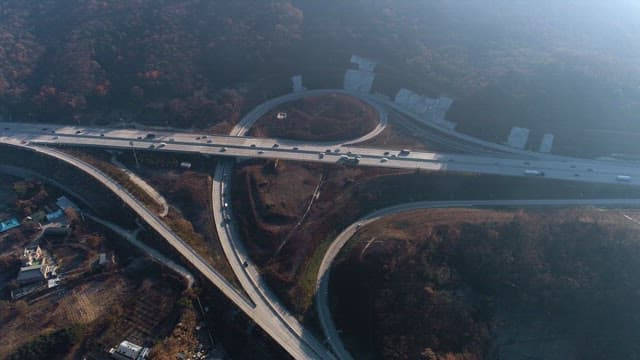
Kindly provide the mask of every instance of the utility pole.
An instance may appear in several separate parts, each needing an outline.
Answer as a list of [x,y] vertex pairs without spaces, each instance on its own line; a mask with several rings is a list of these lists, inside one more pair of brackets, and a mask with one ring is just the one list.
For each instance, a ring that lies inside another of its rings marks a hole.
[[132,149],[136,165],[136,168],[139,168],[140,167],[139,164],[135,150],[135,146],[134,148],[132,144]]

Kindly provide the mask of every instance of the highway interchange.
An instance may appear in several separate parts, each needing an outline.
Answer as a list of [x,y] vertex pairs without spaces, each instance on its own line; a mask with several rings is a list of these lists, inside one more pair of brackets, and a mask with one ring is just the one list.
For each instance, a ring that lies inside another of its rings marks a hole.
[[[639,203],[634,200],[553,200],[430,202],[405,204],[375,212],[348,227],[336,238],[323,260],[317,281],[318,311],[325,334],[331,347],[330,351],[292,316],[269,289],[253,264],[240,238],[230,206],[229,178],[233,170],[234,158],[263,158],[330,163],[340,163],[358,157],[357,165],[409,169],[517,176],[528,176],[575,181],[613,184],[640,185],[640,168],[633,163],[597,161],[528,152],[490,143],[430,124],[428,132],[455,151],[464,151],[468,153],[421,152],[358,146],[354,144],[373,138],[383,130],[387,122],[387,113],[391,111],[399,112],[410,118],[415,116],[391,102],[371,95],[350,93],[375,107],[380,115],[380,122],[374,130],[360,138],[345,142],[314,143],[284,139],[255,138],[244,136],[257,120],[278,105],[304,96],[347,92],[340,90],[314,90],[301,93],[290,94],[265,102],[246,115],[234,128],[229,136],[169,131],[165,132],[43,124],[0,123],[0,142],[38,152],[70,164],[99,180],[136,212],[140,218],[158,233],[288,352],[294,358],[349,359],[350,355],[344,348],[334,327],[326,302],[330,264],[346,241],[362,226],[383,216],[421,208],[481,206],[620,205],[635,206]],[[216,168],[212,193],[212,210],[219,238],[226,256],[248,299],[237,291],[232,285],[186,244],[154,214],[114,181],[97,169],[47,145],[69,145],[110,149],[168,151],[226,157]]]

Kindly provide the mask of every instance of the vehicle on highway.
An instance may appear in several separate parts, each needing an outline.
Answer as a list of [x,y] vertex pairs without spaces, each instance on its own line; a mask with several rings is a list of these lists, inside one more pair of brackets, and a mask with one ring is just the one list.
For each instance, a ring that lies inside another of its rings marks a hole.
[[251,144],[250,147],[255,148],[256,146],[256,144]]
[[151,139],[155,138],[156,135],[152,133],[148,133],[145,137],[145,139]]
[[406,156],[410,154],[411,150],[409,149],[402,149],[399,154],[401,156]]
[[206,143],[211,144],[212,142],[212,140],[210,139],[206,141],[208,142]]
[[616,178],[617,181],[624,182],[629,182],[631,181],[631,177],[627,175],[617,175]]
[[79,130],[78,130],[74,133],[77,134],[79,134],[83,131]]
[[318,157],[321,159],[325,158],[324,157],[324,153],[320,152],[319,154],[318,152]]
[[300,150],[298,149],[300,148],[296,147],[291,148],[295,151]]
[[384,154],[386,156],[390,154],[390,152],[389,151],[385,151]]
[[380,162],[384,162],[383,163],[388,161],[388,158],[384,157],[380,159]]
[[105,136],[104,133],[100,133],[100,137],[104,137]]
[[220,152],[226,152],[227,148],[226,147],[222,147],[220,150]]
[[524,175],[529,176],[544,176],[544,172],[539,170],[527,169],[528,170],[524,170]]
[[258,153],[258,154],[262,154],[265,152],[263,150],[259,150]]
[[163,147],[167,145],[165,142],[161,142],[157,147],[159,148]]
[[275,145],[274,143],[272,147],[274,148],[278,148],[279,146],[279,144],[275,143]]
[[359,163],[360,159],[356,157],[347,155],[341,155],[338,161],[339,162],[348,165],[356,165]]

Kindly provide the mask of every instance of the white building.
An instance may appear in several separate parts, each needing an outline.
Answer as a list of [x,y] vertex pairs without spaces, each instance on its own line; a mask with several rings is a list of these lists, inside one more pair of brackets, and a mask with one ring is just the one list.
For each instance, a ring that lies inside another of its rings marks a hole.
[[530,130],[526,128],[514,127],[511,130],[507,140],[507,144],[512,147],[520,149],[524,149],[528,141],[529,134]]
[[120,343],[117,348],[112,348],[109,352],[114,359],[119,360],[144,360],[148,356],[150,349],[148,348],[137,345],[125,340]]
[[545,134],[542,139],[539,149],[539,152],[546,153],[550,153],[552,149],[554,139],[554,135],[552,134]]
[[306,89],[303,85],[303,80],[302,75],[296,75],[291,78],[293,87],[293,91],[294,93],[301,92],[305,91]]

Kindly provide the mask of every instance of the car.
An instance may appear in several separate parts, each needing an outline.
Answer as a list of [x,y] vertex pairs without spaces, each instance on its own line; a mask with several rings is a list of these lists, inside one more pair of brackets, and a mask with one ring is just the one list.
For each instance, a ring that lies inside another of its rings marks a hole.
[[170,138],[169,141],[170,142],[175,142],[175,139],[174,138]]
[[324,153],[320,152],[319,154],[318,152],[318,157],[321,159],[325,158],[324,157]]
[[212,143],[212,140],[208,139],[210,140],[207,140],[207,142],[208,144]]
[[248,267],[248,263],[245,259],[245,262],[244,260],[242,264],[243,266],[243,267],[247,268]]
[[142,136],[138,136],[137,139],[140,140],[142,139]]
[[165,142],[162,142],[157,146],[158,148],[163,147],[167,145]]
[[384,162],[383,163],[388,161],[388,158],[384,157],[380,159],[380,162]]
[[79,130],[78,130],[74,133],[77,134],[79,134],[83,131]]
[[275,143],[275,145],[274,143],[272,147],[274,148],[278,148],[279,146],[279,144]]
[[395,159],[397,156],[395,154],[391,154],[390,158]]
[[223,205],[224,208],[228,208],[228,204],[226,201]]
[[28,143],[27,142],[26,140],[23,140],[19,143],[24,144]]
[[294,152],[295,151],[299,150],[299,148],[297,147],[293,147]]
[[336,153],[339,153],[341,151],[339,150],[341,149],[338,148],[334,149],[335,154]]
[[49,129],[45,127],[41,129],[43,130],[41,131],[46,131]]
[[151,149],[155,149],[155,144],[150,144],[149,148]]
[[250,147],[255,148],[256,146],[256,144],[251,144]]
[[207,139],[207,137],[208,136],[204,135],[203,134],[202,139]]
[[104,137],[105,136],[103,132],[102,134],[101,132],[100,137]]
[[390,154],[390,152],[389,151],[385,151],[384,154],[386,156]]
[[151,139],[155,138],[155,134],[151,133],[147,133],[149,134],[146,134],[145,138],[147,139]]
[[54,140],[58,139],[58,136],[53,136],[52,139]]
[[263,150],[259,150],[258,153],[258,154],[262,154],[265,152]]
[[129,141],[129,145],[132,146],[134,145],[134,142],[133,141]]
[[199,135],[197,138],[196,136],[196,140],[200,140],[201,138]]
[[575,177],[579,177],[580,175],[578,173],[574,173],[573,177],[574,176]]
[[325,153],[330,154],[331,153],[331,149],[327,149],[326,148]]
[[227,148],[226,147],[222,147],[220,150],[220,152],[226,152],[227,150]]

